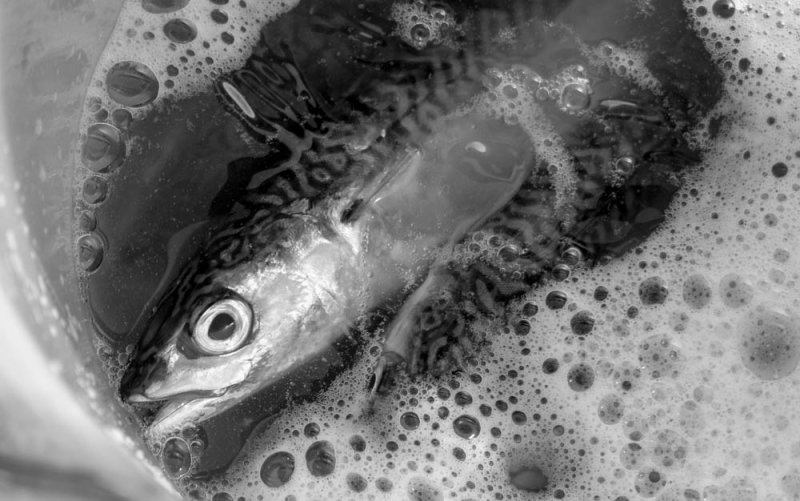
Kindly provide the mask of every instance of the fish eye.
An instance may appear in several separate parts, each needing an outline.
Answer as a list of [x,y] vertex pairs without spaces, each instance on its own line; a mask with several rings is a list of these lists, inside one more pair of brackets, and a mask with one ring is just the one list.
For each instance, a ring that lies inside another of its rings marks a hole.
[[211,355],[220,355],[230,353],[240,348],[249,336],[252,327],[253,315],[250,306],[243,300],[236,298],[225,298],[214,303],[205,310],[197,321],[192,332],[192,337],[197,346],[203,351]]

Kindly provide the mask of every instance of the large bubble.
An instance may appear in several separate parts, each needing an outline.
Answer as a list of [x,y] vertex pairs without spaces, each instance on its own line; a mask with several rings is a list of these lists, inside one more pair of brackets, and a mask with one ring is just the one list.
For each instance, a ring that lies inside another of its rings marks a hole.
[[795,371],[800,361],[800,325],[795,317],[764,307],[755,309],[754,313],[743,321],[739,348],[743,364],[749,371],[760,379],[771,380],[787,377]]

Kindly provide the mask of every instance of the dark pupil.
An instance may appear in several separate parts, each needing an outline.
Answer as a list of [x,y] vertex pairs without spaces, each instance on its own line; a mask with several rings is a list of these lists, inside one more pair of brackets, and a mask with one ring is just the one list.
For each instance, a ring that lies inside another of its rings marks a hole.
[[212,340],[221,341],[228,339],[233,333],[236,327],[235,319],[230,315],[226,313],[219,313],[213,319],[208,329],[208,335]]

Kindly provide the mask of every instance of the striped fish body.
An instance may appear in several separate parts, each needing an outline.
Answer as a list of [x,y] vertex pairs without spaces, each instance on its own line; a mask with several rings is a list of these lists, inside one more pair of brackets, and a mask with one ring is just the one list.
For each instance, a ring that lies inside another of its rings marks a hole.
[[[229,180],[211,206],[214,235],[176,278],[149,321],[137,355],[121,385],[122,396],[131,403],[162,403],[151,426],[164,431],[214,418],[277,381],[343,338],[364,313],[409,296],[388,328],[385,351],[418,372],[438,365],[440,348],[456,345],[465,327],[459,308],[467,295],[491,310],[492,302],[511,298],[526,290],[557,261],[561,238],[579,240],[594,228],[595,209],[607,198],[605,164],[624,152],[642,160],[659,149],[663,138],[679,136],[667,118],[646,126],[652,141],[593,143],[575,132],[616,126],[621,137],[643,131],[632,124],[650,115],[650,107],[604,108],[603,102],[633,86],[614,79],[581,116],[563,113],[555,103],[541,104],[568,148],[589,160],[579,164],[572,206],[575,226],[566,225],[558,210],[550,166],[537,156],[531,133],[503,118],[459,108],[486,90],[483,80],[487,67],[513,68],[535,49],[542,48],[540,65],[555,74],[554,52],[571,63],[584,60],[575,40],[533,22],[505,61],[497,61],[498,46],[458,39],[455,46],[412,47],[395,35],[384,2],[368,2],[370,8],[356,14],[354,2],[303,2],[286,17],[266,26],[263,40],[243,68],[218,79],[217,92],[225,108],[238,116],[253,138],[268,145],[270,152],[262,158],[238,160],[229,166]],[[672,171],[678,162],[662,160],[660,165]],[[555,39],[551,48],[539,38]],[[312,44],[301,53],[291,48]]]

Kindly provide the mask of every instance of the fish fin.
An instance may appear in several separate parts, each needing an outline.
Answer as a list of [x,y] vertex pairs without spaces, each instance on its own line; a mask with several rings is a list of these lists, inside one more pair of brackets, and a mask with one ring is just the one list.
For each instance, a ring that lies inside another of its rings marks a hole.
[[466,338],[466,311],[460,306],[460,275],[443,263],[434,266],[424,282],[406,301],[389,326],[384,341],[383,355],[376,368],[371,393],[373,397],[389,388],[402,367],[411,376],[422,373],[440,374],[454,370],[463,369],[464,352],[472,351]]

